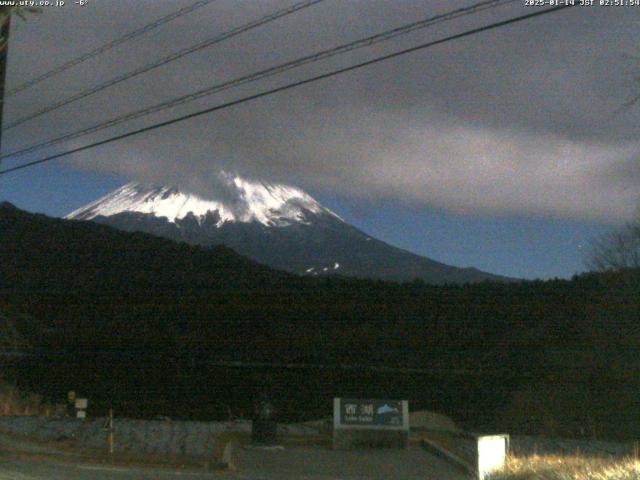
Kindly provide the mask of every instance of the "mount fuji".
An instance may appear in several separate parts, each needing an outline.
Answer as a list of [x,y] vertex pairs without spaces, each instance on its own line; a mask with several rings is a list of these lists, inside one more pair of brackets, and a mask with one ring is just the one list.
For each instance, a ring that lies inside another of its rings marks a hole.
[[208,246],[223,244],[254,260],[272,267],[298,274],[314,276],[333,274],[366,278],[400,281],[420,279],[433,284],[477,282],[487,280],[510,280],[472,268],[460,268],[449,266],[390,245],[374,238],[347,223],[336,214],[298,188],[280,184],[249,180],[221,173],[214,194],[215,199],[210,199],[172,187],[129,183],[98,200],[67,215],[65,219],[93,221],[127,231],[139,231],[195,245]]

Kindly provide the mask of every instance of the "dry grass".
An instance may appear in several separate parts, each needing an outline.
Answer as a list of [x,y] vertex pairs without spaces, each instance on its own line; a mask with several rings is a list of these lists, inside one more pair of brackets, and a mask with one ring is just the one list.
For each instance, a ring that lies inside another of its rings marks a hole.
[[640,480],[640,459],[613,459],[592,457],[572,456],[565,457],[546,455],[544,456],[518,457],[510,456],[504,469],[489,476],[486,480],[602,480]]
[[52,405],[44,402],[39,395],[23,392],[18,389],[14,386],[4,382],[0,381],[0,416],[26,416],[30,415],[49,416],[60,416],[64,415],[66,406],[64,404],[60,405]]

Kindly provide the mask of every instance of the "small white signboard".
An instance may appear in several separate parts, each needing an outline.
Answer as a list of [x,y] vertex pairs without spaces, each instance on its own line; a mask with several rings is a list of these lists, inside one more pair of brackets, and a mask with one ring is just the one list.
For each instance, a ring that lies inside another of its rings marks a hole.
[[88,399],[84,398],[77,398],[75,401],[75,408],[78,410],[86,410],[88,405]]
[[84,410],[78,410],[76,413],[78,419],[85,419],[86,417],[86,411]]

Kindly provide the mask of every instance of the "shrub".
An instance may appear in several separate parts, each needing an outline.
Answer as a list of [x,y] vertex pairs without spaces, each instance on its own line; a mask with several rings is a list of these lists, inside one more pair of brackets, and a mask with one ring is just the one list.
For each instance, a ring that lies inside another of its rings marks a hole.
[[640,480],[640,460],[628,458],[622,459],[574,456],[565,457],[546,455],[547,456],[538,456],[522,457],[510,456],[504,468],[488,476],[486,480],[588,480]]
[[0,380],[0,416],[60,416],[64,415],[66,406],[64,404],[60,405],[53,405],[43,401],[42,397],[35,394],[23,392],[13,385]]

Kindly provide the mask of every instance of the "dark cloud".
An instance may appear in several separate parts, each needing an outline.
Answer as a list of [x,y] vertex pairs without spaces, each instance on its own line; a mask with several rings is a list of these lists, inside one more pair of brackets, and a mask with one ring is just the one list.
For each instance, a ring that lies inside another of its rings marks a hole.
[[[468,213],[525,214],[617,221],[632,216],[640,191],[637,168],[640,149],[640,108],[620,109],[640,88],[636,81],[638,62],[634,61],[640,30],[640,7],[579,7],[457,41],[339,77],[279,94],[74,157],[72,164],[145,181],[177,183],[210,195],[219,169],[299,185],[343,196],[396,201]],[[36,120],[8,135],[7,150],[64,132],[306,54],[469,3],[454,1],[329,1],[157,70],[153,73]],[[11,49],[9,82],[17,83],[177,8],[177,1],[131,2],[104,0],[85,6],[46,10],[41,18],[17,26]],[[214,4],[16,98],[8,103],[7,118],[15,117],[75,91],[284,6],[286,2],[220,0]],[[239,97],[243,95],[504,18],[534,10],[519,2],[470,18],[461,19],[275,78],[196,102],[91,138],[96,138]]]

